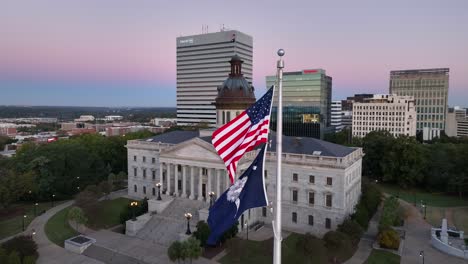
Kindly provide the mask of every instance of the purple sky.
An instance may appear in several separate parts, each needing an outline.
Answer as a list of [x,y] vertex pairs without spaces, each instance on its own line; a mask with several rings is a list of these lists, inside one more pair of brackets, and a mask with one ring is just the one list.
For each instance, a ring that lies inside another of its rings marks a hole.
[[355,1],[219,1],[93,0],[48,0],[34,1],[0,0],[0,104],[111,106],[175,106],[175,37],[201,33],[201,25],[209,25],[209,32],[218,31],[223,23],[228,28],[241,30],[254,38],[254,84],[257,88],[257,96],[265,91],[265,76],[275,73],[276,50],[281,47],[286,50],[285,62],[287,71],[309,68],[324,68],[333,79],[333,99],[340,99],[355,93],[387,93],[390,70],[437,67],[450,67],[450,105],[468,105],[468,0],[435,1],[431,0]]

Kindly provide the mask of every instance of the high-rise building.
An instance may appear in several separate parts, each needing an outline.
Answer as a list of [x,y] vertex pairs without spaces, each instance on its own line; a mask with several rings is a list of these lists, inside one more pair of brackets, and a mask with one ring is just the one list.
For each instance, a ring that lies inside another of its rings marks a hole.
[[467,109],[456,106],[452,108],[449,108],[448,111],[446,121],[445,134],[450,137],[464,136],[468,136],[468,128]]
[[226,78],[230,72],[229,60],[236,54],[243,60],[243,74],[248,82],[252,83],[252,62],[253,42],[252,37],[236,30],[230,30],[213,33],[209,33],[198,35],[179,37],[177,39],[177,125],[188,125],[204,123],[212,126],[216,126],[216,114],[215,99],[218,93],[217,88]]
[[447,111],[447,106],[449,83],[449,68],[438,68],[436,69],[404,70],[398,71],[391,71],[390,76],[389,93],[404,96],[413,96],[415,100],[415,104],[417,113],[417,122],[416,127],[417,131],[425,131],[424,134],[429,136],[424,140],[430,140],[432,136],[440,134],[440,130],[445,130]]
[[374,95],[373,98],[366,99],[361,103],[353,102],[353,119],[352,132],[354,137],[363,137],[372,131],[380,131],[385,130],[396,136],[401,135],[412,136],[416,136],[416,114],[414,101],[413,97],[409,96],[383,95]]
[[[325,69],[310,69],[294,72],[283,72],[283,134],[287,136],[306,137],[323,138],[324,134],[329,131],[331,124],[331,106],[332,84],[332,78],[326,75]],[[275,91],[271,120],[271,128],[276,131],[277,94]],[[266,76],[266,82],[268,87],[276,83],[276,76]]]
[[342,122],[342,115],[343,117],[342,109],[342,105],[341,101],[332,101],[331,108],[331,126],[334,127],[335,131],[336,132],[337,132],[341,131],[343,127]]
[[373,94],[356,94],[353,96],[349,97],[348,96],[346,100],[343,100],[341,101],[342,105],[342,110],[345,111],[352,111],[353,109],[353,103],[356,102],[365,102],[363,101],[367,98],[372,98],[373,96]]

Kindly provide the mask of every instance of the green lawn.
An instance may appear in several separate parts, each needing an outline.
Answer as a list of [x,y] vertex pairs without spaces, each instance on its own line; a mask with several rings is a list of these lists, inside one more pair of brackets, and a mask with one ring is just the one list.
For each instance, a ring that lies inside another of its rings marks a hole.
[[[35,217],[34,210],[34,203],[19,203],[11,205],[7,210],[11,213],[5,211],[0,218],[0,239],[14,235],[18,233],[22,232],[22,226],[23,216],[26,215],[28,217],[24,218],[25,222],[25,229],[30,224]],[[42,211],[50,209],[52,203],[48,202],[43,203],[39,203],[36,209],[37,215]],[[56,206],[62,202],[55,202]]]
[[91,208],[85,210],[88,218],[87,226],[93,229],[106,229],[120,224],[120,214],[125,210],[128,205],[132,200],[125,198],[118,198],[113,200],[106,200],[99,202]]
[[45,226],[45,232],[49,240],[58,245],[62,247],[64,246],[64,241],[67,239],[77,235],[78,233],[69,225],[67,217],[68,212],[71,207],[67,207],[60,211],[49,219]]
[[464,234],[468,233],[468,208],[456,208],[455,210],[454,208],[453,217],[454,223],[457,228],[457,229],[462,230],[466,233]]
[[[296,247],[296,244],[301,235],[293,233],[284,240],[282,244],[282,263],[328,263],[333,257],[337,257],[339,263],[343,262],[348,259],[353,255],[354,251],[338,250],[327,250],[324,244],[323,240],[317,239],[314,242],[314,252],[309,253],[308,257],[303,250]],[[271,239],[259,242],[257,241],[249,241],[235,238],[228,242],[228,254],[219,260],[223,264],[234,264],[247,263],[266,264],[272,263],[273,253],[273,240]]]
[[456,196],[447,195],[442,193],[430,193],[422,190],[416,189],[410,189],[406,190],[400,187],[395,185],[379,184],[379,186],[383,192],[393,195],[398,196],[402,199],[412,204],[416,203],[419,204],[423,201],[429,206],[440,207],[449,207],[464,206],[468,206],[468,199],[460,199]]
[[370,256],[369,257],[364,264],[399,264],[400,262],[400,256],[397,255],[386,251],[373,249]]

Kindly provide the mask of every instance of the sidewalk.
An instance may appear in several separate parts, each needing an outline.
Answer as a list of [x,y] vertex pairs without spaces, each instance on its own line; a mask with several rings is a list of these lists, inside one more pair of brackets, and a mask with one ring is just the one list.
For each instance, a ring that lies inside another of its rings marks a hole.
[[377,211],[371,219],[369,223],[369,226],[366,232],[362,236],[358,245],[358,248],[354,254],[350,259],[345,262],[345,264],[361,264],[365,262],[370,255],[373,248],[371,247],[376,239],[378,232],[378,226],[381,213],[382,209],[380,205]]
[[421,257],[419,256],[421,251],[424,251],[426,263],[439,263],[462,264],[467,264],[468,261],[445,254],[432,247],[430,243],[431,227],[423,218],[417,208],[406,202],[400,199],[400,204],[405,207],[408,213],[406,228],[406,237],[401,260],[402,264],[422,263]]

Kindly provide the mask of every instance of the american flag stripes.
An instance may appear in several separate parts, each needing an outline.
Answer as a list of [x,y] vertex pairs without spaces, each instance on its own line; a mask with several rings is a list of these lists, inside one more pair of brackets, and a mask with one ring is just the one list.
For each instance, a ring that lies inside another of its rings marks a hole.
[[268,138],[270,116],[273,93],[273,87],[271,87],[263,97],[231,121],[221,127],[214,132],[212,138],[212,142],[219,155],[223,160],[227,168],[231,182],[232,184],[234,181],[238,162],[246,152],[253,150],[254,148],[262,143],[266,143]]

